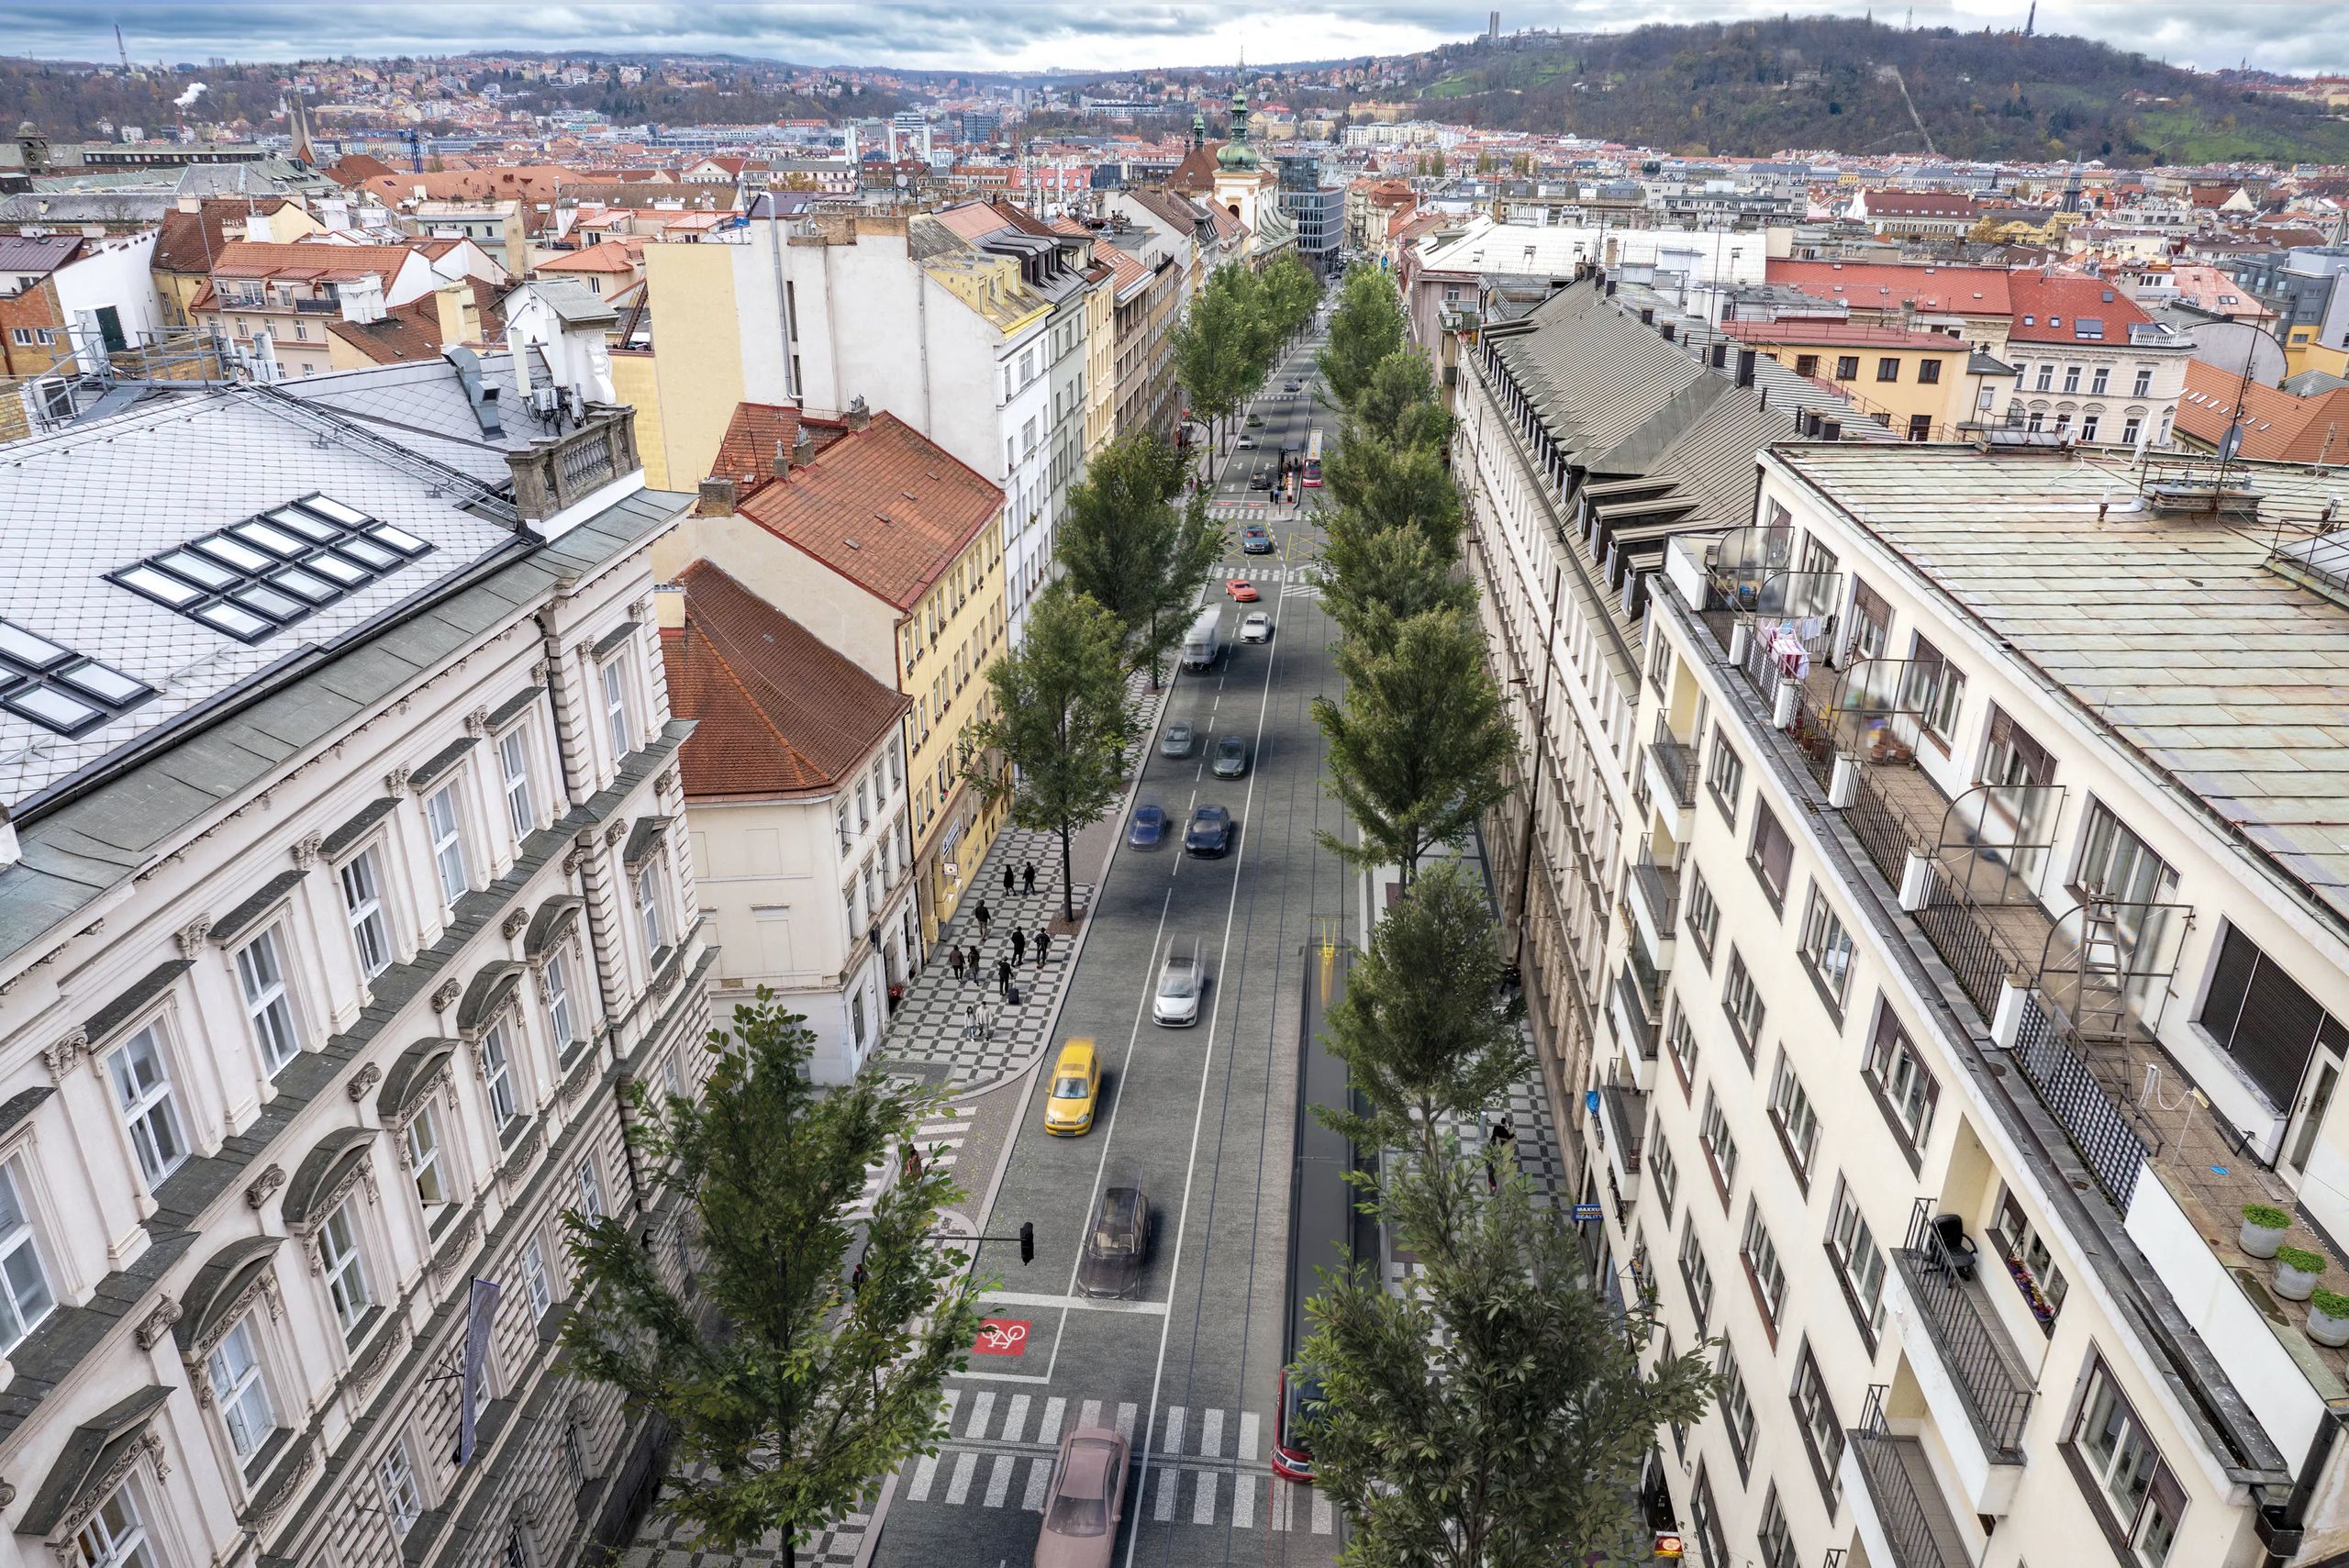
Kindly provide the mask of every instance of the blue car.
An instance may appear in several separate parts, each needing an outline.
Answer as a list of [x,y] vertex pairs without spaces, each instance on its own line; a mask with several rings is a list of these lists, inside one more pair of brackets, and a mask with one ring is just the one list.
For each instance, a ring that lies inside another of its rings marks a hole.
[[1275,552],[1275,544],[1268,531],[1260,527],[1252,527],[1243,529],[1241,539],[1243,552],[1247,554],[1266,554]]
[[1146,803],[1136,809],[1131,819],[1129,834],[1129,845],[1137,849],[1150,849],[1157,847],[1162,842],[1167,817],[1160,806]]
[[1201,856],[1220,856],[1229,851],[1231,831],[1231,817],[1227,808],[1217,804],[1198,806],[1193,814],[1186,828],[1184,848],[1191,854]]

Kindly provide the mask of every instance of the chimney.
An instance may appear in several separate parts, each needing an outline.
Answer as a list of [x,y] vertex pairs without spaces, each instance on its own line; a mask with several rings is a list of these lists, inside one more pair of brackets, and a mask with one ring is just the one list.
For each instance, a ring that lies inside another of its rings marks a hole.
[[662,629],[680,629],[685,626],[689,601],[685,586],[680,583],[665,583],[655,584],[654,596],[657,627]]
[[1609,278],[1605,284],[1605,297],[1611,298],[1615,296],[1617,289],[1617,281]]
[[783,441],[777,440],[772,465],[772,474],[778,479],[787,479],[793,467],[793,461],[790,451]]
[[1726,340],[1717,340],[1711,345],[1710,357],[1710,366],[1716,370],[1725,370],[1727,366],[1728,344]]
[[472,297],[470,281],[462,279],[435,290],[434,297],[436,317],[440,343],[444,350],[451,346],[472,344],[481,336]]
[[711,477],[701,481],[696,514],[705,517],[725,517],[734,514],[736,487],[731,478]]
[[1819,435],[1821,439],[1831,442],[1840,440],[1842,426],[1840,420],[1821,417],[1819,426]]
[[1735,384],[1741,387],[1754,385],[1757,357],[1757,351],[1751,348],[1741,348],[1737,353],[1737,361]]
[[1654,322],[1654,310],[1653,306],[1642,306],[1639,313],[1642,325],[1648,326],[1653,326]]
[[797,432],[791,450],[791,462],[795,467],[804,467],[811,462],[815,454],[815,444],[809,432],[802,426]]
[[845,422],[849,430],[852,432],[862,432],[868,428],[871,419],[870,411],[866,401],[861,395],[852,399],[845,416]]
[[379,276],[371,274],[337,285],[343,320],[355,324],[365,325],[382,320],[385,314],[383,284]]
[[1667,342],[1676,341],[1676,328],[1675,324],[1670,322],[1661,324],[1659,330],[1664,340]]

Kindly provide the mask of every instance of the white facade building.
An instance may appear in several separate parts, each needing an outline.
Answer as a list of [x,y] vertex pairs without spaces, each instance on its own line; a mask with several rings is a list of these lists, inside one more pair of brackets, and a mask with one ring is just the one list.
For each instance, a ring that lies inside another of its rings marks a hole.
[[[481,378],[436,361],[312,379],[297,398],[267,388],[192,393],[8,449],[0,648],[0,1192],[3,1562],[83,1568],[198,1568],[206,1564],[568,1563],[622,1510],[651,1459],[641,1416],[558,1372],[553,1338],[572,1288],[562,1213],[620,1216],[676,1260],[674,1227],[624,1149],[627,1083],[691,1086],[714,952],[703,941],[651,610],[651,546],[692,500],[643,489],[627,412],[599,406],[559,433],[511,408],[485,419]],[[484,1280],[497,1286],[485,1361],[465,1366],[467,1314]],[[458,1463],[461,1394],[477,1397],[472,1450]]]

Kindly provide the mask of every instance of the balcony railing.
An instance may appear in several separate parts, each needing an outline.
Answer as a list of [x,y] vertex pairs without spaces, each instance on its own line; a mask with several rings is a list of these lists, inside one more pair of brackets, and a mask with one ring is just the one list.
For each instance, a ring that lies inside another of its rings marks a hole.
[[1675,803],[1684,810],[1694,807],[1698,775],[1698,758],[1694,750],[1674,734],[1667,723],[1659,717],[1654,739],[1650,747],[1651,754],[1663,776],[1672,784]]
[[1598,1090],[1602,1112],[1610,1135],[1616,1141],[1624,1170],[1636,1173],[1641,1169],[1646,1113],[1646,1096],[1628,1085],[1603,1084]]
[[1637,859],[1631,869],[1631,881],[1655,923],[1659,935],[1668,940],[1676,926],[1678,883],[1677,868],[1659,866],[1653,861],[1649,847],[1642,843]]
[[1953,1251],[1936,1227],[1930,1199],[1916,1204],[1906,1241],[1895,1256],[1907,1287],[1947,1368],[1980,1438],[1995,1458],[2009,1462],[2021,1462],[2021,1440],[2034,1395],[2017,1371],[2013,1353],[1967,1284],[1978,1264],[1972,1251]]
[[1947,1507],[1926,1470],[1921,1488],[1918,1478],[1926,1462],[1917,1439],[1898,1437],[1890,1429],[1882,1408],[1887,1385],[1875,1385],[1870,1387],[1861,1426],[1850,1432],[1851,1446],[1883,1534],[1895,1559],[1891,1568],[1966,1568],[1967,1562]]
[[295,296],[288,302],[296,313],[327,315],[339,314],[341,308],[340,301],[336,297],[318,298],[301,296]]
[[1654,1061],[1658,1054],[1660,1028],[1653,1016],[1645,1007],[1636,982],[1627,969],[1617,973],[1616,983],[1623,1010],[1636,1036],[1631,1042],[1644,1060]]
[[1636,943],[1626,949],[1628,963],[1626,972],[1634,984],[1637,995],[1644,1004],[1645,1017],[1660,1020],[1663,1011],[1664,976],[1641,951]]

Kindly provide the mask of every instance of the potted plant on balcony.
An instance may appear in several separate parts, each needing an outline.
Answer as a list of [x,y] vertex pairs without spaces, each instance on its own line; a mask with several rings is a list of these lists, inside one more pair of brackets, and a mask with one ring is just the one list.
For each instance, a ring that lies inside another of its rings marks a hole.
[[2254,1204],[2242,1207],[2243,1222],[2239,1236],[2239,1245],[2245,1253],[2254,1258],[2264,1260],[2275,1258],[2290,1226],[2290,1215],[2287,1210],[2272,1206]]
[[2318,1288],[2310,1297],[2306,1330],[2310,1338],[2319,1344],[2334,1348],[2349,1346],[2349,1296]]
[[2277,1294],[2284,1299],[2294,1301],[2308,1301],[2328,1264],[2322,1254],[2305,1249],[2287,1246],[2279,1248],[2275,1258],[2276,1269],[2274,1286]]

